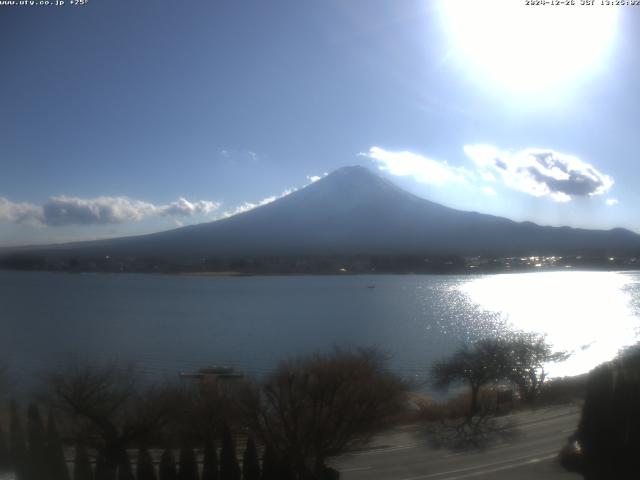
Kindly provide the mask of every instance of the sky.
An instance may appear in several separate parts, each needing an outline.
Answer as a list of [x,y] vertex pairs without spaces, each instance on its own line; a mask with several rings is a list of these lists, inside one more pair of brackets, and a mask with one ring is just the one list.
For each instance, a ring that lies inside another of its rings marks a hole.
[[0,10],[0,246],[63,242],[146,233],[222,218],[274,200],[312,182],[343,165],[364,165],[420,196],[452,207],[545,224],[600,228],[624,227],[639,232],[640,169],[637,165],[640,65],[636,42],[640,35],[640,6],[591,5],[527,6],[525,0],[324,0],[318,3],[295,0],[192,0],[174,1],[90,0],[83,5],[31,5],[2,0]]

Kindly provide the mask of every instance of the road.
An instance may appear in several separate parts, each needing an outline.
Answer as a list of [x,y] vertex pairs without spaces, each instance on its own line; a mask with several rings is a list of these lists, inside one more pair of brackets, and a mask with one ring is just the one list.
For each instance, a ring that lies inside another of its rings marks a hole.
[[575,429],[579,418],[579,409],[575,406],[563,406],[530,411],[501,417],[501,421],[513,422],[515,426],[511,431],[517,436],[499,442],[482,450],[475,449],[461,452],[443,448],[436,449],[429,446],[426,435],[418,426],[398,428],[374,439],[367,450],[355,452],[334,459],[332,465],[341,472],[341,480],[457,480],[461,479],[522,480],[546,479],[559,480],[580,480],[582,476],[565,472],[556,460],[558,452]]

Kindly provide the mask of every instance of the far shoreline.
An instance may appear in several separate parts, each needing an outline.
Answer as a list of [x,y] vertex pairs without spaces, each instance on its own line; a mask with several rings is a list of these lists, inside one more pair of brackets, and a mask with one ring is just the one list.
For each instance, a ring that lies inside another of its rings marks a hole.
[[541,268],[529,269],[489,270],[475,269],[448,271],[388,271],[366,272],[361,271],[313,272],[265,272],[231,271],[174,271],[100,270],[39,269],[0,268],[0,272],[71,274],[75,275],[82,274],[124,275],[130,274],[137,275],[154,275],[176,277],[231,278],[254,277],[360,277],[391,276],[462,276],[520,274],[575,272],[588,273],[640,273],[640,267],[626,268],[600,268],[587,266],[571,268]]
[[[262,272],[258,273],[234,271],[226,271],[222,272],[212,271],[192,272],[188,271],[178,272],[116,272],[123,273],[157,274],[172,276],[213,277],[326,277],[387,276],[463,276],[486,275],[518,274],[529,273],[533,274],[540,273],[580,272],[585,273],[631,273],[636,272],[640,273],[640,268],[619,269],[573,268],[569,269],[559,268],[553,269],[530,269],[514,270],[492,271],[473,270],[449,272],[336,272],[301,273],[293,272],[280,272],[266,273]],[[113,273],[111,272],[83,272],[86,273]]]

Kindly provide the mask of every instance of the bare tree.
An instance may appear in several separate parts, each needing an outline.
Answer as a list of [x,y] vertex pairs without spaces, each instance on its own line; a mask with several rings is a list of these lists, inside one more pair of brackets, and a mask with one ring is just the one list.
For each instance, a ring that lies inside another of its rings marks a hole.
[[278,480],[278,468],[276,454],[272,446],[267,444],[264,449],[262,458],[261,467],[261,480]]
[[179,460],[179,467],[178,480],[198,480],[199,477],[198,472],[198,466],[196,457],[192,448],[186,444],[180,449]]
[[28,455],[26,443],[26,437],[22,425],[20,413],[18,406],[15,401],[12,401],[10,407],[10,447],[11,465],[16,473],[16,478],[20,480],[28,478],[29,474]]
[[507,373],[506,366],[509,362],[507,353],[509,349],[503,340],[495,339],[484,339],[470,346],[465,345],[456,352],[449,358],[436,362],[431,369],[432,381],[436,388],[447,389],[453,384],[465,384],[469,386],[471,391],[471,398],[469,412],[469,419],[479,412],[479,396],[480,388],[505,378]]
[[155,480],[157,479],[153,462],[153,460],[148,450],[144,449],[139,449],[138,454],[137,464],[136,475],[137,480]]
[[161,457],[159,468],[159,480],[177,480],[178,476],[175,458],[171,449],[165,449]]
[[253,440],[250,436],[247,441],[243,456],[242,469],[242,480],[260,480],[260,464],[256,447]]
[[248,411],[251,426],[267,445],[272,446],[279,457],[287,459],[300,479],[317,479],[326,472],[325,460],[328,456],[340,453],[357,443],[365,442],[392,416],[400,412],[405,406],[406,385],[386,369],[384,356],[376,349],[336,349],[330,354],[313,356],[285,362],[261,385],[248,394]]
[[170,434],[178,444],[186,439],[197,444],[203,444],[220,436],[224,425],[240,426],[242,420],[242,410],[239,399],[246,389],[244,380],[232,380],[233,385],[220,385],[215,382],[204,381],[201,383],[184,384],[175,394],[179,397],[176,413],[168,429]]
[[172,389],[153,385],[145,385],[132,367],[110,364],[112,365],[75,367],[62,373],[52,373],[45,377],[48,389],[46,397],[52,402],[54,407],[64,415],[67,422],[73,425],[77,439],[97,449],[104,461],[104,469],[110,477],[123,459],[128,445],[141,441],[146,437],[158,431],[171,418],[176,407],[176,398]]
[[469,418],[479,413],[479,390],[484,386],[500,382],[512,383],[517,387],[522,398],[528,402],[533,401],[540,391],[546,379],[545,364],[564,360],[569,356],[564,352],[554,352],[544,335],[532,333],[516,333],[506,339],[494,338],[481,340],[469,346],[465,345],[450,357],[435,363],[432,368],[432,381],[436,387],[445,389],[456,383],[469,385],[471,392]]
[[204,448],[203,459],[202,480],[219,480],[219,473],[217,451],[214,441],[210,438],[205,439]]
[[86,450],[84,446],[80,444],[77,444],[75,450],[75,454],[73,470],[74,473],[73,480],[93,480],[93,474],[91,464]]
[[220,480],[241,480],[241,470],[238,462],[234,440],[231,431],[228,426],[224,425],[222,432],[222,438],[220,456]]
[[9,369],[6,363],[0,360],[0,400],[4,400],[4,396],[5,397],[9,391],[10,384],[9,377]]
[[545,369],[545,364],[566,360],[569,355],[565,352],[554,352],[544,335],[532,333],[519,333],[506,342],[508,361],[507,378],[516,385],[523,400],[530,404],[537,397],[546,379],[547,373]]
[[38,407],[35,403],[28,406],[27,415],[27,430],[28,460],[30,471],[30,477],[35,478],[46,478],[49,468],[47,455],[44,424]]
[[63,445],[58,432],[57,424],[52,412],[49,412],[47,424],[46,442],[47,458],[50,480],[68,480],[70,479],[65,458]]
[[5,433],[3,429],[2,424],[0,424],[0,473],[4,473],[8,471],[11,466],[11,457],[10,452],[9,445],[5,437]]

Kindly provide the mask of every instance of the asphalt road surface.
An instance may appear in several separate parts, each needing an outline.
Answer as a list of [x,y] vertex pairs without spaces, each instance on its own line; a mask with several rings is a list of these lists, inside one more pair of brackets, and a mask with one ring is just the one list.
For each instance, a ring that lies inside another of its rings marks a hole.
[[448,480],[469,479],[514,480],[555,479],[580,480],[582,476],[566,472],[557,461],[558,452],[575,429],[579,418],[579,409],[575,406],[562,406],[531,411],[500,417],[502,423],[515,425],[504,431],[513,434],[506,438],[497,439],[495,444],[481,448],[473,448],[460,451],[452,448],[434,448],[425,432],[417,426],[398,428],[375,439],[366,450],[351,453],[334,459],[332,465],[341,472],[341,480]]

